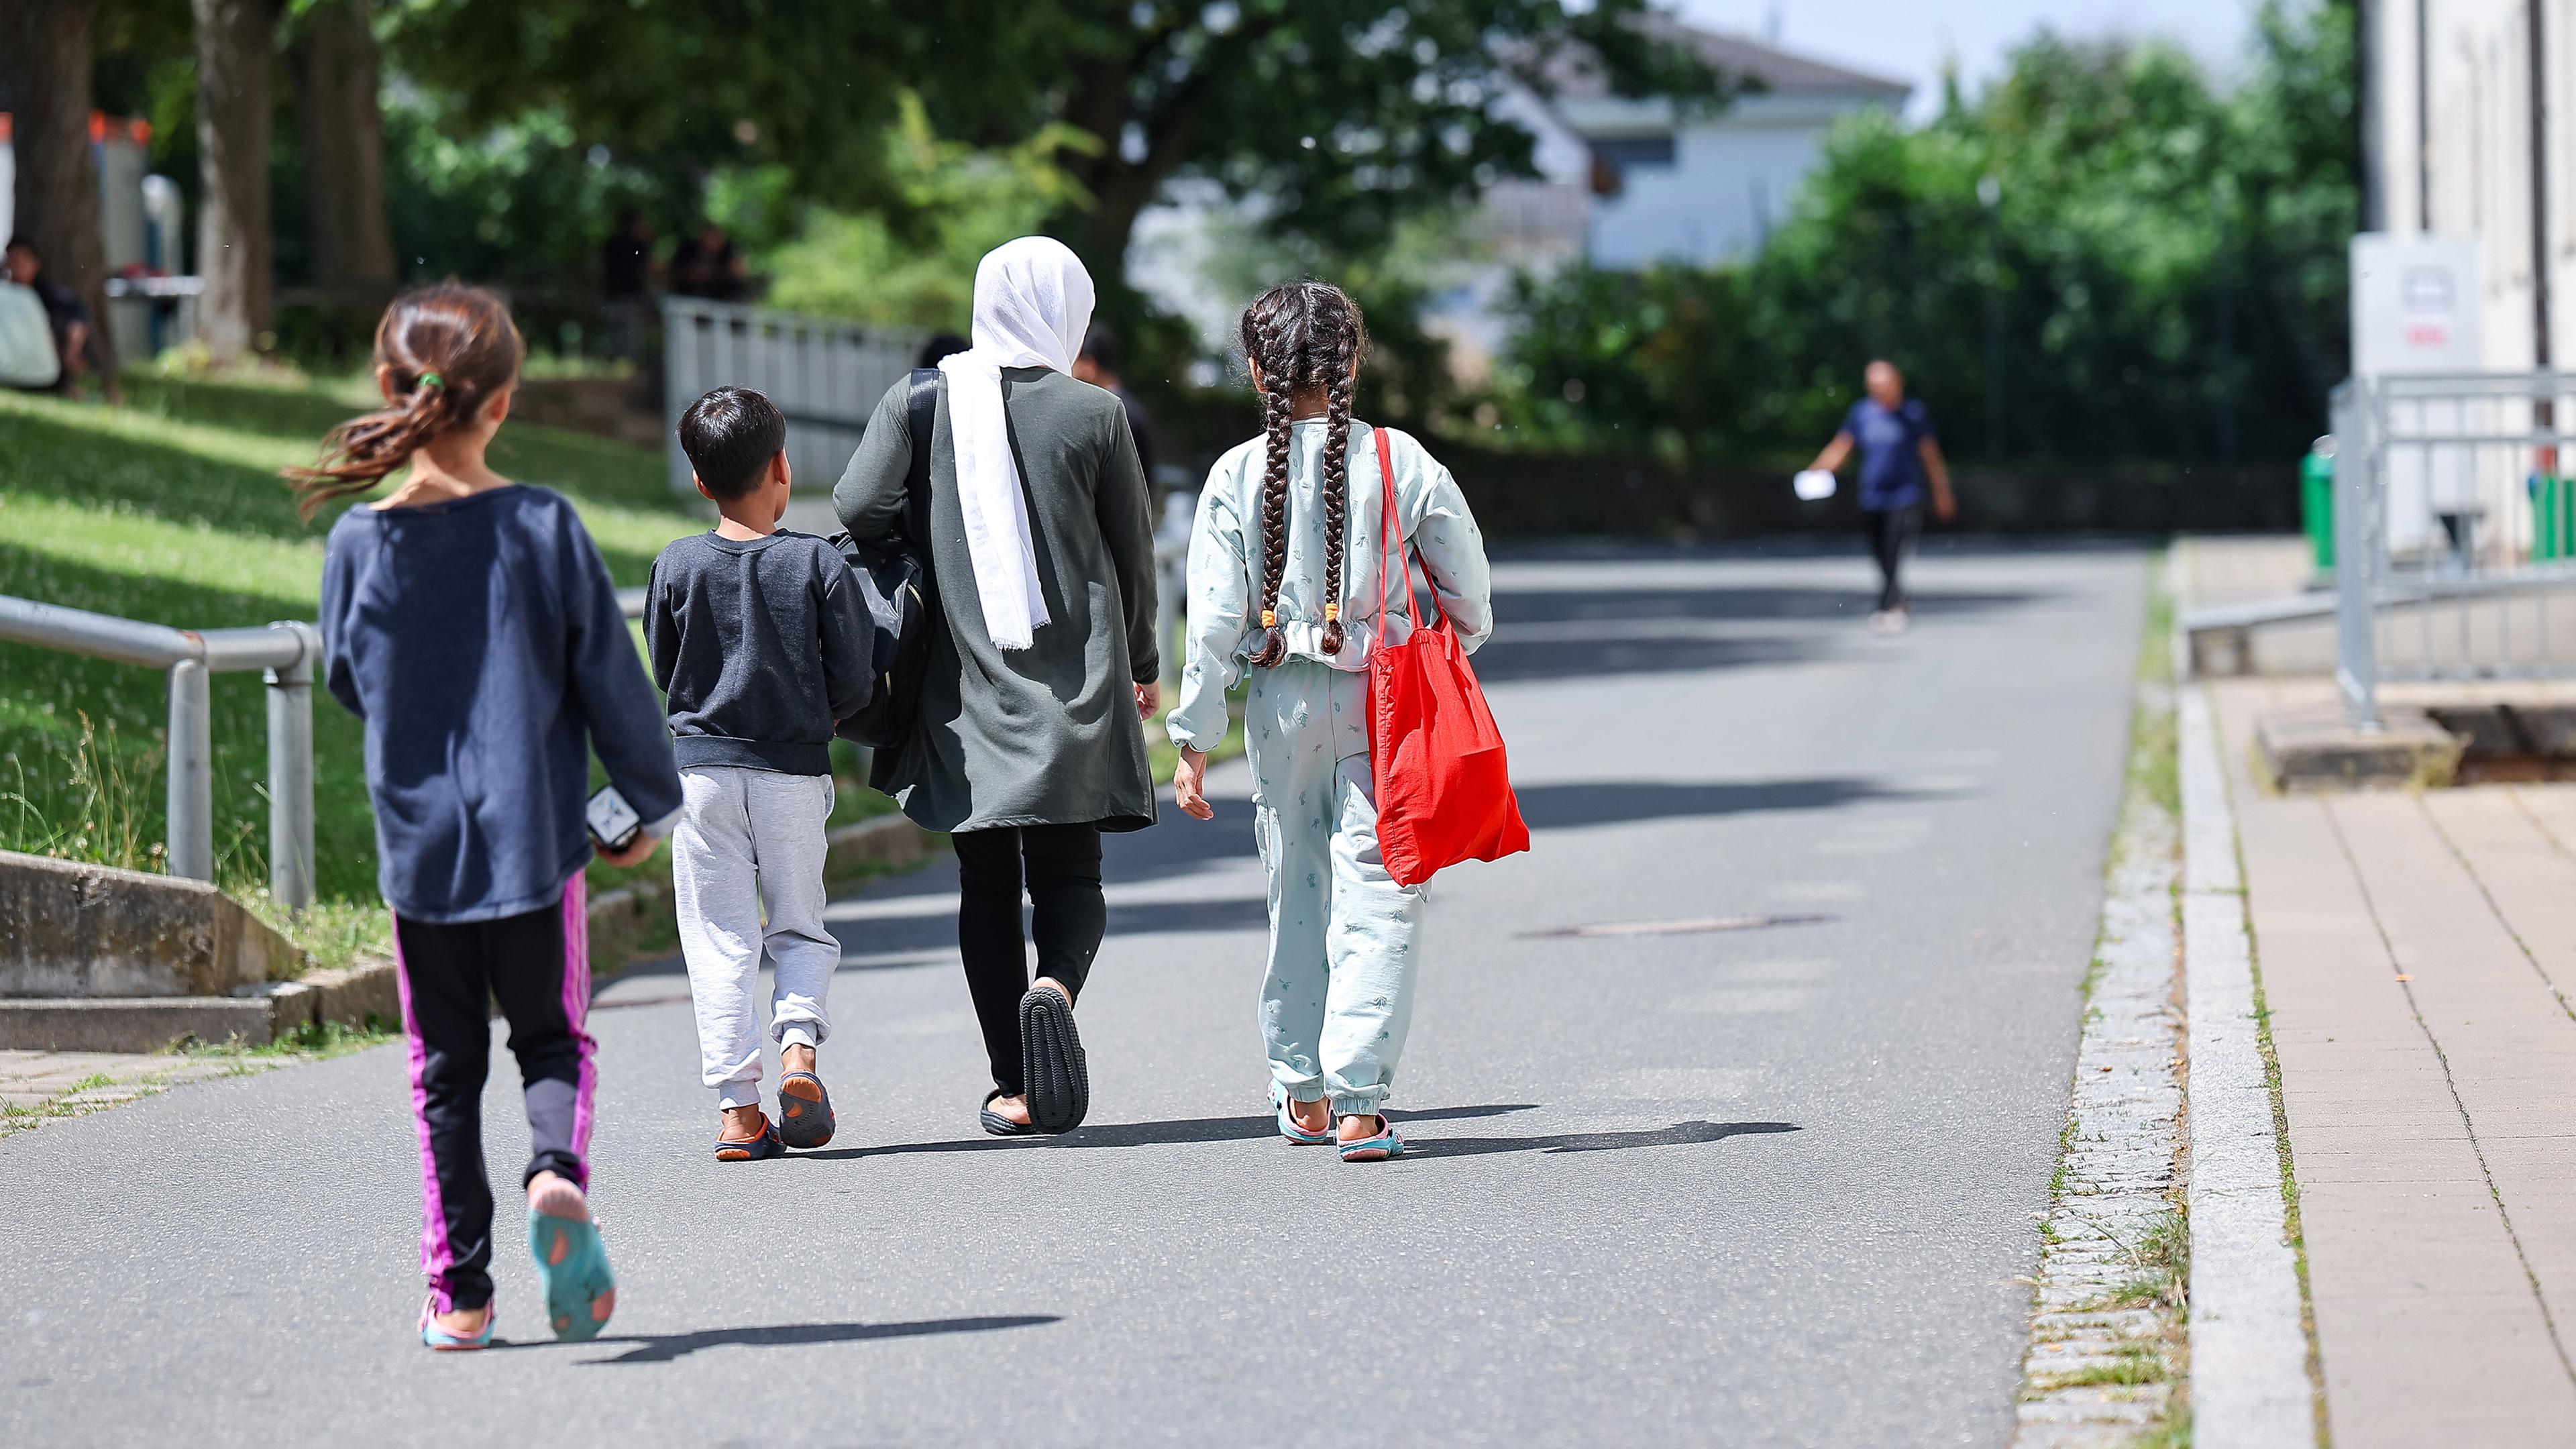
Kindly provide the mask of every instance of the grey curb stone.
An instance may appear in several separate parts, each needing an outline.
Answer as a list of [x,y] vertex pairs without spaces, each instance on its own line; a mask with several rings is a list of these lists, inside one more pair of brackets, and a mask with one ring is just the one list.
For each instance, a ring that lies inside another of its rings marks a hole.
[[2271,1091],[2260,1054],[2245,896],[2214,715],[2203,687],[2189,685],[2179,701],[2179,778],[2185,818],[2184,937],[2189,1027],[2191,1280],[2189,1292],[2194,1443],[2202,1449],[2261,1449],[2318,1442],[2294,1252],[2288,1241]]

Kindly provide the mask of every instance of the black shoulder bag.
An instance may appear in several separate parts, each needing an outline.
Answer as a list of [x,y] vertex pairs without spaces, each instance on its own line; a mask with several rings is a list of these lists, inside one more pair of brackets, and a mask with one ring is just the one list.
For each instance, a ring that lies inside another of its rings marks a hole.
[[931,440],[938,394],[939,370],[925,367],[909,373],[906,409],[911,455],[903,529],[880,540],[860,541],[843,530],[829,539],[854,570],[875,625],[873,660],[878,679],[867,703],[856,714],[835,723],[838,736],[882,752],[899,749],[917,720],[929,651],[929,614],[935,595],[927,558],[917,541],[927,537]]

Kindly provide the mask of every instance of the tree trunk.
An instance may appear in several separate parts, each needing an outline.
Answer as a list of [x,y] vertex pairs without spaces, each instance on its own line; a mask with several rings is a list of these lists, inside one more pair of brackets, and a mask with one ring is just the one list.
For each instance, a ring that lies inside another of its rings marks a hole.
[[357,292],[388,290],[397,276],[384,195],[378,52],[371,28],[371,0],[334,0],[305,13],[289,51],[306,171],[314,278],[319,287]]
[[0,0],[0,79],[13,105],[14,231],[32,240],[52,277],[73,289],[88,306],[101,373],[112,378],[114,356],[104,293],[106,271],[97,164],[91,138],[92,90],[91,28],[99,0]]
[[198,122],[202,190],[197,268],[205,283],[197,307],[197,331],[217,364],[233,362],[256,348],[271,324],[272,224],[270,200],[271,68],[277,13],[274,0],[192,0],[199,74]]

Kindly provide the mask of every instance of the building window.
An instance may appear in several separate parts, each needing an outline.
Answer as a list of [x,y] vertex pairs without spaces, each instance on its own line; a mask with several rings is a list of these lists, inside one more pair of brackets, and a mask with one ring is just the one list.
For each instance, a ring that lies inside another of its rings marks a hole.
[[1677,165],[1675,140],[1671,134],[1590,140],[1589,144],[1592,156],[1592,188],[1597,194],[1607,197],[1619,195],[1623,189],[1626,172],[1636,168],[1671,169]]

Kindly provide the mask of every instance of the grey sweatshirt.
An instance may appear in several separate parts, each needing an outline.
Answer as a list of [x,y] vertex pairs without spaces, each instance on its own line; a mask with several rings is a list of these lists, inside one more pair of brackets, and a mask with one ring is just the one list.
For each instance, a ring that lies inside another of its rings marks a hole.
[[654,562],[644,623],[655,683],[666,692],[678,766],[742,766],[807,776],[827,774],[834,723],[867,704],[874,686],[874,628],[851,570],[834,546],[810,535],[783,530],[761,539],[733,541],[710,532],[673,541]]

